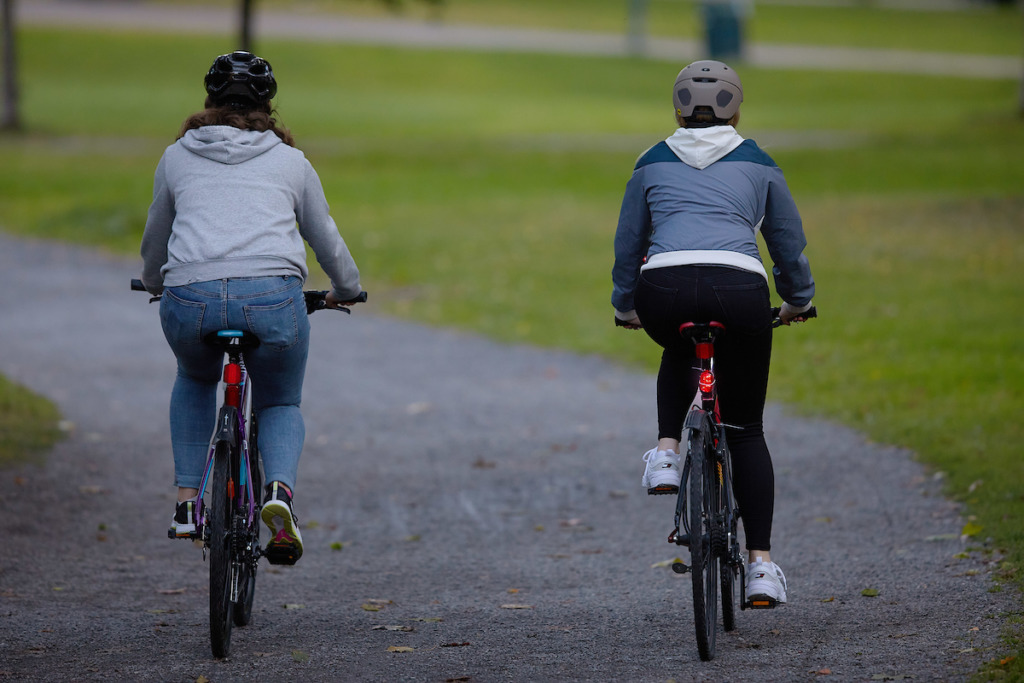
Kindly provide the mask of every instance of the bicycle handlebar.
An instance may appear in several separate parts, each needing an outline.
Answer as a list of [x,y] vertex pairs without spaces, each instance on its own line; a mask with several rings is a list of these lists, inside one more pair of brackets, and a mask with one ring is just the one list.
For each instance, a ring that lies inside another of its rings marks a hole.
[[[801,313],[791,319],[791,322],[804,322],[812,318],[816,318],[817,316],[816,306],[811,306],[808,310]],[[772,307],[772,327],[776,328],[784,324],[780,318],[781,308],[777,307]]]
[[[328,309],[326,302],[326,295],[329,293],[325,290],[316,291],[314,290],[307,290],[303,292],[308,315],[316,311],[321,310],[338,310],[347,313],[352,313],[347,307]],[[363,291],[357,297],[340,303],[344,306],[367,301],[368,296],[367,292]],[[131,291],[147,291],[141,279],[132,278],[131,281]],[[161,300],[161,296],[157,295],[150,298],[150,303]]]
[[[806,311],[800,314],[791,320],[793,322],[803,322],[809,319],[817,317],[816,306],[813,306]],[[772,307],[772,327],[777,328],[783,324],[780,317],[781,307]],[[630,327],[629,323],[615,316],[615,325],[618,327]]]
[[[328,292],[326,290],[316,291],[308,290],[303,292],[305,299],[307,314],[312,314],[314,311],[327,309],[326,296]],[[347,313],[351,313],[350,309],[346,307],[348,305],[367,301],[368,296],[367,292],[363,291],[356,297],[347,301],[340,302],[342,307],[333,309]]]

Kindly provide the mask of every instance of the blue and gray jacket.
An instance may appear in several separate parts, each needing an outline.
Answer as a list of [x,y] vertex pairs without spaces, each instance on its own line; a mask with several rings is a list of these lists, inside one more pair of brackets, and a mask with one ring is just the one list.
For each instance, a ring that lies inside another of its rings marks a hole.
[[783,300],[799,308],[809,303],[815,291],[808,260],[803,254],[806,242],[799,214],[780,168],[753,140],[744,140],[730,125],[707,128],[679,128],[671,137],[651,147],[638,160],[626,187],[615,237],[612,303],[621,318],[632,318],[634,290],[641,270],[676,265],[724,265],[758,273],[768,279],[755,241],[758,230],[762,234],[772,260],[776,290]]

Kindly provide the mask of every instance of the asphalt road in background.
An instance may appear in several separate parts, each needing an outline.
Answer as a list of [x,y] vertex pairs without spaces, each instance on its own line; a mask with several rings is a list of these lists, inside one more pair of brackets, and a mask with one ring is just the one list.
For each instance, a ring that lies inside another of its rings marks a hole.
[[[625,55],[633,50],[624,34],[456,24],[399,19],[370,19],[298,9],[288,11],[274,10],[271,3],[255,3],[253,35],[321,42],[392,45],[421,48],[542,52],[587,55]],[[1024,73],[1020,56],[973,55],[903,50],[772,44],[749,42],[745,47],[745,62],[761,67],[798,68],[817,70],[855,70],[868,72],[920,74],[945,77],[958,76],[986,79],[1020,79]],[[238,17],[235,8],[142,3],[129,0],[33,0],[15,5],[19,24],[168,32],[180,32],[237,35]],[[642,53],[649,58],[685,63],[705,56],[701,40],[646,37]],[[948,4],[933,2],[929,4],[948,8]]]
[[[0,555],[0,678],[19,680],[249,681],[254,680],[366,681],[729,680],[790,681],[828,675],[828,680],[960,680],[994,655],[1004,613],[1019,606],[1012,592],[993,592],[992,568],[979,554],[960,560],[962,517],[906,451],[870,443],[849,429],[768,409],[768,439],[776,461],[778,496],[773,554],[789,577],[790,604],[774,611],[741,612],[736,632],[720,636],[717,660],[699,662],[693,634],[689,578],[655,565],[679,554],[666,540],[672,525],[672,501],[649,498],[639,485],[644,452],[654,439],[654,378],[593,357],[496,343],[471,335],[427,328],[374,315],[372,299],[351,315],[316,313],[304,407],[308,436],[296,492],[296,511],[304,527],[305,555],[294,568],[261,567],[252,625],[235,631],[230,659],[212,660],[208,643],[208,573],[199,549],[165,538],[174,500],[166,411],[175,365],[160,332],[156,307],[127,287],[140,264],[79,248],[0,237],[0,372],[58,402],[69,433],[42,465],[2,471],[3,551]],[[811,324],[782,334],[814,334]]]

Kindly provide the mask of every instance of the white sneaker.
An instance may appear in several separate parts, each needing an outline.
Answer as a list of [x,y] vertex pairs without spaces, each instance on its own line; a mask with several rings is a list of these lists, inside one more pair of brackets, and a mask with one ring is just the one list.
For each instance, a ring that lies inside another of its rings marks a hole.
[[643,460],[647,463],[641,484],[648,489],[648,493],[652,495],[661,494],[674,494],[678,492],[681,480],[680,463],[681,459],[680,455],[669,450],[661,451],[655,448],[643,454]]
[[754,608],[772,608],[779,604],[785,604],[787,600],[786,592],[787,586],[785,577],[781,569],[773,562],[764,562],[761,557],[756,557],[755,562],[748,564],[746,571],[746,598],[749,605]]

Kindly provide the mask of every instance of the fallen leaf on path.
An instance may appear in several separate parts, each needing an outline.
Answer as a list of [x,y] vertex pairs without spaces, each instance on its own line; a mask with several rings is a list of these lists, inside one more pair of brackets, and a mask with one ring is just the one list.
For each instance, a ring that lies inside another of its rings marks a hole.
[[826,603],[834,602],[835,599],[834,596],[830,596],[830,597],[822,599],[821,602]]
[[519,609],[534,609],[533,605],[519,604],[504,604],[499,607],[502,609],[518,610]]
[[167,595],[185,594],[187,588],[176,588],[174,589],[158,589],[157,592],[158,594]]
[[861,591],[861,595],[865,597],[877,597],[879,594],[879,589],[868,588]]
[[305,609],[305,605],[303,604],[286,603],[283,606],[284,609],[289,610],[296,610]]
[[299,650],[293,650],[291,654],[293,661],[300,663],[306,663],[310,660],[310,655],[306,652]]
[[333,551],[341,551],[343,548],[343,543],[339,542],[335,542],[330,544],[330,549]]
[[441,645],[441,647],[462,647],[472,645],[468,642],[453,642],[451,643],[446,643]]
[[983,527],[973,522],[967,522],[964,526],[961,531],[961,537],[972,537],[978,535],[983,529]]
[[439,623],[443,621],[443,618],[433,617],[429,617],[427,618],[413,618],[412,621],[424,622],[431,623]]
[[371,627],[371,630],[396,631],[399,632],[410,632],[415,631],[413,627],[405,625],[378,625]]
[[414,652],[414,648],[406,646],[389,646],[387,650],[388,652],[399,653],[403,653]]
[[409,415],[417,415],[425,413],[431,410],[433,406],[430,402],[423,401],[419,402],[414,402],[407,405],[406,412]]
[[672,565],[678,563],[685,564],[682,559],[677,557],[671,559],[658,562],[651,565],[651,568],[671,568]]
[[205,677],[204,675],[200,675],[196,680],[196,683],[211,683],[209,678]]

